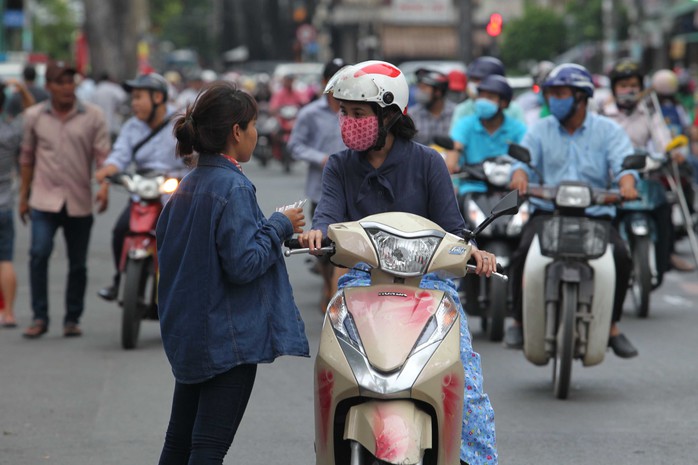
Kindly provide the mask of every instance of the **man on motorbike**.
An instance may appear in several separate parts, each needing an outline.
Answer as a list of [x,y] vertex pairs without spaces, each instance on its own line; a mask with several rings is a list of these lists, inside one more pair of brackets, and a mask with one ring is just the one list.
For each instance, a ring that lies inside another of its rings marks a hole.
[[514,103],[520,105],[524,113],[525,119],[525,124],[530,127],[542,118],[551,114],[544,98],[542,90],[542,86],[550,71],[556,66],[551,61],[543,60],[536,64],[531,71],[531,75],[533,78],[533,85],[531,89],[525,92],[515,99]]
[[[475,102],[475,114],[467,116],[458,121],[449,134],[454,142],[454,150],[447,152],[447,165],[451,173],[457,172],[461,166],[480,163],[488,158],[499,156],[507,153],[509,143],[519,143],[527,130],[523,123],[506,115],[505,110],[509,107],[513,94],[512,90],[505,77],[497,75],[489,75],[477,85],[478,96]],[[470,192],[486,192],[485,186],[482,182],[466,180],[460,183],[459,194]]]
[[[466,71],[467,81],[467,93],[469,98],[462,102],[456,106],[451,124],[451,130],[461,118],[475,113],[475,100],[477,97],[477,87],[484,78],[491,75],[505,76],[505,69],[503,64],[499,59],[489,56],[483,56],[476,59],[468,66]],[[523,123],[525,122],[524,113],[520,106],[512,103],[506,110],[506,115]]]
[[[638,64],[629,60],[621,60],[614,66],[609,75],[614,98],[601,107],[601,113],[621,125],[630,138],[634,147],[640,149],[647,150],[656,158],[664,158],[664,149],[671,140],[671,134],[664,122],[661,114],[651,112],[640,94],[644,89],[644,76]],[[691,264],[677,255],[673,253],[674,247],[673,227],[671,221],[671,206],[664,201],[653,213],[657,229],[656,260],[658,272],[661,274],[669,269],[669,265],[678,270],[692,270]],[[682,157],[681,153],[676,153],[671,156]]]
[[[624,158],[634,152],[630,140],[619,125],[607,118],[588,111],[588,102],[595,92],[591,74],[582,66],[575,64],[561,64],[551,71],[543,86],[543,90],[553,117],[546,117],[529,129],[521,144],[530,151],[532,166],[544,173],[546,184],[556,185],[563,181],[583,181],[595,187],[603,188],[617,180],[622,197],[630,200],[638,197],[635,187],[637,172],[622,170],[621,165]],[[514,298],[514,324],[507,329],[504,342],[508,348],[521,348],[523,344],[522,287],[523,271],[526,257],[539,225],[551,208],[548,204],[532,199],[535,210],[530,220],[524,227],[519,248],[512,256],[511,269]],[[612,323],[609,338],[609,345],[617,356],[627,358],[636,356],[638,351],[616,325],[620,319],[632,269],[632,261],[620,235],[615,228],[611,228],[610,242],[613,248],[613,256],[617,275],[614,298]],[[527,190],[531,169],[522,163],[515,165],[510,186],[524,194]],[[615,208],[610,206],[588,208],[587,215],[610,218],[615,217]],[[613,178],[608,171],[613,171]]]
[[[358,220],[372,214],[396,211],[412,213],[430,219],[449,232],[461,235],[465,225],[452,190],[449,176],[440,154],[412,140],[416,131],[411,118],[407,115],[408,85],[403,73],[392,64],[379,61],[368,61],[344,68],[331,79],[324,92],[331,92],[340,102],[340,122],[342,138],[349,149],[332,155],[325,166],[321,199],[313,219],[313,229],[299,236],[300,246],[318,250],[330,224]],[[467,386],[462,427],[461,460],[470,465],[497,464],[493,409],[482,387],[482,374],[478,354],[473,351],[465,314],[461,311],[460,347]],[[430,274],[424,277],[420,286],[446,291],[458,303],[458,294],[453,282]],[[475,249],[473,255],[477,263],[477,273],[489,276],[495,269],[495,255]],[[339,282],[339,288],[364,285],[368,282],[365,271],[351,269]]]
[[273,93],[271,97],[269,107],[272,114],[276,114],[283,106],[294,106],[299,108],[307,103],[306,97],[295,89],[294,90],[295,77],[289,74],[282,77],[281,86],[278,90]]
[[[124,89],[131,94],[131,105],[134,115],[125,122],[103,167],[95,173],[96,180],[101,183],[109,176],[126,170],[132,162],[137,170],[142,171],[150,170],[171,175],[183,175],[187,169],[182,160],[175,156],[176,140],[172,131],[173,125],[172,120],[173,110],[167,107],[168,93],[168,82],[158,74],[152,73],[139,76],[132,80],[127,80],[123,85]],[[112,250],[116,271],[112,284],[98,291],[98,295],[109,302],[117,298],[120,279],[119,265],[121,258],[124,239],[129,229],[130,201],[117,220],[112,232]]]
[[420,69],[416,72],[417,80],[417,87],[415,97],[417,103],[410,113],[418,132],[413,140],[424,145],[432,145],[434,136],[447,134],[449,130],[456,104],[446,98],[449,87],[449,80],[448,76],[436,70]]

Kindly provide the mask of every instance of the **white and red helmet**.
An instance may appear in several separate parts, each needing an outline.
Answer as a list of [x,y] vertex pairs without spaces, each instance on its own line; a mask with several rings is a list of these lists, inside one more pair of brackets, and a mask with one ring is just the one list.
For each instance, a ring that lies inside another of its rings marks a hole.
[[325,89],[324,93],[332,92],[334,97],[341,100],[375,103],[384,108],[394,104],[406,115],[409,96],[409,90],[406,78],[399,68],[387,62],[374,60],[370,60],[353,65],[346,66],[337,72],[329,81]]

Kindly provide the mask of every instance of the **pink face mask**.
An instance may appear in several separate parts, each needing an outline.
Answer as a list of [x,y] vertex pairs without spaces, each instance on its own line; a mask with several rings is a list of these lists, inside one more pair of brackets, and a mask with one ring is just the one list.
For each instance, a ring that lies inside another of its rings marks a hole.
[[339,118],[342,139],[348,148],[357,151],[365,151],[374,146],[377,141],[379,129],[377,116],[372,116],[357,118],[350,117],[345,115],[340,115]]

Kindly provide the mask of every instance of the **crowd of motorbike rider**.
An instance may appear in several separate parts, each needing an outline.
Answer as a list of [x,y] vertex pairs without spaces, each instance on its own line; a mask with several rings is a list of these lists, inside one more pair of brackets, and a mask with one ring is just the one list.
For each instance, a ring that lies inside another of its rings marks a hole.
[[[637,198],[637,172],[621,170],[621,161],[636,150],[646,150],[659,159],[664,156],[664,149],[673,137],[691,131],[688,109],[684,109],[679,98],[679,78],[669,69],[657,71],[649,80],[638,64],[626,59],[620,61],[610,70],[611,96],[601,101],[594,100],[595,78],[584,67],[570,63],[557,66],[547,61],[539,63],[532,72],[534,87],[514,101],[513,91],[506,79],[504,65],[495,57],[479,57],[467,68],[468,98],[457,106],[448,132],[455,145],[446,158],[450,173],[460,173],[463,167],[506,154],[509,143],[520,143],[531,152],[532,164],[545,174],[546,184],[556,184],[563,180],[585,181],[598,188],[617,186],[626,200]],[[616,355],[627,358],[637,355],[638,351],[618,327],[633,265],[627,248],[615,226],[610,236],[618,275],[609,345]],[[507,329],[504,341],[509,348],[521,348],[523,344],[521,309],[521,283],[524,260],[538,223],[551,211],[549,205],[534,204],[533,213],[522,233],[518,250],[512,258],[513,312],[514,324]],[[661,202],[652,213],[658,226],[655,251],[659,275],[669,270],[692,271],[694,266],[674,252],[676,239],[671,219],[671,203]],[[669,154],[685,174],[684,187],[692,212],[691,155],[683,148],[672,150]],[[514,166],[510,187],[525,193],[530,178],[536,175],[520,162]],[[432,86],[432,95],[439,95],[440,80],[447,76],[435,70],[422,70],[417,76],[420,87]],[[458,195],[486,188],[484,183],[460,178],[454,180]],[[415,119],[418,131],[433,133],[432,125],[441,117],[435,112],[431,120],[421,124],[421,118]],[[609,207],[586,213],[613,219],[616,215],[615,208]],[[652,91],[657,97],[662,113],[649,103]]]

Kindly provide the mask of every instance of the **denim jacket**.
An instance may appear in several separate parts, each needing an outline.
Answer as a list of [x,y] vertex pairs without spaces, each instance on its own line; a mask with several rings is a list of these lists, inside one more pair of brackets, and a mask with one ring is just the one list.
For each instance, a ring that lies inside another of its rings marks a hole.
[[201,154],[195,169],[185,177],[161,214],[157,226],[157,243],[160,272],[158,291],[160,324],[164,348],[177,381],[183,383],[199,383],[241,364],[271,362],[280,355],[310,356],[302,318],[294,301],[282,252],[282,242],[293,234],[291,223],[282,213],[275,213],[267,220],[257,204],[254,185],[229,161],[219,155]]

